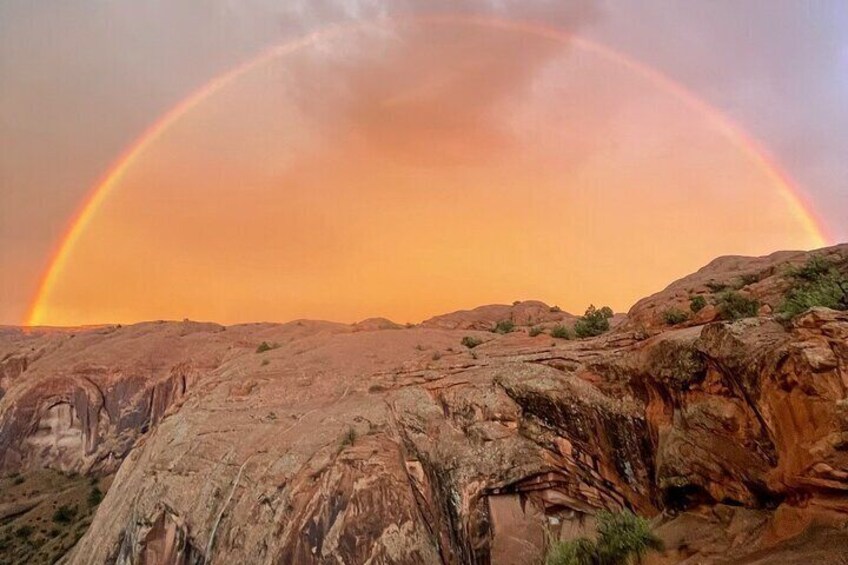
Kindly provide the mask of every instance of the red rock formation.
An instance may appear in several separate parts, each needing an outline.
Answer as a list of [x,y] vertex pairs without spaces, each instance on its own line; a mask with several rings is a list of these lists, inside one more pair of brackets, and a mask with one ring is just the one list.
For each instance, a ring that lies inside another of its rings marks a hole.
[[[96,473],[119,471],[88,532],[69,555],[69,563],[302,563],[340,561],[350,563],[525,563],[542,554],[548,537],[570,538],[592,532],[595,511],[627,507],[653,518],[669,549],[657,562],[709,563],[718,560],[816,559],[826,563],[848,545],[839,530],[848,520],[848,400],[848,313],[816,308],[789,322],[776,321],[766,309],[758,317],[723,323],[707,312],[671,328],[658,313],[672,306],[688,307],[689,295],[742,276],[749,283],[742,290],[775,307],[786,289],[785,262],[803,262],[805,254],[787,253],[760,259],[724,258],[639,304],[612,332],[590,340],[533,339],[522,331],[507,334],[477,333],[506,318],[519,325],[549,325],[573,318],[535,301],[439,316],[413,328],[399,328],[377,318],[354,326],[308,321],[226,327],[188,322],[143,324],[129,327],[0,334],[0,465],[5,472],[41,467]],[[485,341],[471,351],[459,342],[468,333]],[[820,252],[841,262],[848,249],[844,246]]]

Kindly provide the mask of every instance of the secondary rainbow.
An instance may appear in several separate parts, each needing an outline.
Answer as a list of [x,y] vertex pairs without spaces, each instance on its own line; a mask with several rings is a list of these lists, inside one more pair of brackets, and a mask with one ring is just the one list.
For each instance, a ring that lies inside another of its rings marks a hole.
[[624,67],[650,81],[676,97],[695,110],[705,115],[774,182],[795,217],[819,247],[831,241],[825,225],[817,216],[801,191],[761,145],[728,117],[681,85],[655,69],[596,42],[542,24],[507,20],[486,16],[460,15],[431,15],[387,19],[372,23],[353,23],[333,25],[299,39],[269,49],[240,65],[215,78],[187,97],[144,131],[115,161],[113,165],[95,185],[76,212],[58,242],[38,286],[26,318],[23,323],[32,326],[42,324],[45,317],[47,299],[66,265],[78,240],[101,205],[136,160],[176,122],[187,112],[253,69],[303,48],[352,30],[383,27],[392,24],[415,23],[434,25],[457,25],[485,27],[513,33],[525,33],[578,47]]

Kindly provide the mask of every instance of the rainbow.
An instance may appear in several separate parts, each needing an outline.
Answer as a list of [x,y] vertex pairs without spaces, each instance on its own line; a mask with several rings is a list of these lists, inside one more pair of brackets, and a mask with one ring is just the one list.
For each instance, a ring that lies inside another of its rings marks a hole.
[[742,151],[779,189],[781,195],[797,220],[819,247],[831,240],[826,227],[798,187],[761,145],[728,117],[686,88],[655,69],[598,43],[543,24],[508,20],[487,16],[463,15],[430,15],[390,18],[373,23],[353,23],[332,25],[293,41],[273,47],[213,79],[187,97],[152,124],[121,153],[107,172],[94,186],[72,217],[54,249],[32,300],[24,324],[35,327],[45,321],[47,299],[68,262],[76,244],[101,205],[140,156],[159,139],[185,114],[248,72],[278,58],[352,30],[384,27],[389,24],[414,23],[433,25],[455,25],[484,27],[512,33],[528,34],[577,47],[626,68],[673,95],[694,110],[707,116],[718,129]]

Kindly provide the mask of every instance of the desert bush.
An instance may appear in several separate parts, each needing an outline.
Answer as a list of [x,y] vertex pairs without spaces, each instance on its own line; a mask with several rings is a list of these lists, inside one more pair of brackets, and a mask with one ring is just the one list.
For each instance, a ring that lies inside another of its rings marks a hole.
[[787,270],[787,274],[792,278],[801,281],[814,282],[829,274],[836,267],[829,261],[820,256],[815,255],[810,257],[804,265],[795,267],[791,267]]
[[755,273],[748,273],[742,275],[738,278],[737,288],[743,288],[759,281],[761,277]]
[[663,312],[663,319],[667,325],[676,325],[685,322],[688,318],[688,314],[687,314],[678,308],[672,307]]
[[652,533],[649,523],[645,519],[626,510],[621,512],[615,513],[604,511],[597,514],[598,526],[598,538],[597,545],[601,563],[608,564],[628,563],[633,557],[638,561],[649,551],[662,551],[662,541]]
[[724,292],[719,296],[717,304],[719,312],[722,318],[726,320],[736,320],[744,318],[756,316],[759,310],[760,305],[757,300],[746,296],[735,291],[730,290]]
[[350,446],[354,445],[357,438],[357,432],[353,427],[349,427],[347,431],[342,437],[340,441],[340,449]]
[[848,310],[848,278],[844,275],[831,263],[817,256],[813,256],[802,266],[790,269],[789,274],[792,280],[792,284],[778,310],[779,316],[788,319],[796,316],[812,307],[825,307],[837,310]]
[[575,322],[574,330],[578,338],[584,338],[600,335],[610,329],[609,319],[613,317],[613,311],[607,306],[597,309],[592,305],[590,305],[583,316]]
[[539,326],[534,326],[530,328],[529,332],[528,332],[530,337],[535,337],[543,333],[543,329]]
[[472,349],[482,344],[482,340],[479,339],[472,336],[466,336],[461,339],[461,344],[469,349]]
[[103,494],[101,490],[95,485],[90,491],[88,495],[87,500],[88,504],[93,507],[99,505],[103,498]]
[[573,334],[571,330],[566,326],[561,324],[555,326],[551,331],[551,336],[555,338],[569,340],[573,338]]
[[494,333],[505,334],[512,332],[514,330],[515,324],[510,320],[502,320],[496,323],[496,327],[492,330]]
[[583,537],[567,541],[554,543],[549,549],[546,555],[545,561],[545,565],[594,565],[597,561],[596,547],[594,542],[586,538]]
[[280,347],[279,343],[269,343],[263,340],[256,349],[256,353],[260,354]]
[[77,514],[77,509],[66,505],[62,505],[55,511],[52,517],[52,521],[59,523],[64,523],[66,524],[72,522],[75,518]]
[[690,310],[694,313],[700,312],[703,308],[707,306],[707,301],[705,297],[701,295],[697,295],[690,298]]
[[598,532],[596,541],[583,538],[552,544],[546,555],[546,565],[625,565],[639,561],[650,551],[662,551],[662,541],[653,534],[647,521],[626,510],[618,513],[602,511],[597,514]]
[[713,293],[718,293],[728,289],[728,285],[725,283],[712,280],[706,283],[707,288]]

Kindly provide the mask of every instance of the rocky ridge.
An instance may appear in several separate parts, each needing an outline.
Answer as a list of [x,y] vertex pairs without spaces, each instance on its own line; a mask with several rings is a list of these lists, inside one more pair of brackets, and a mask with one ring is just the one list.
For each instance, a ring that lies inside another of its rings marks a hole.
[[[810,254],[786,252],[763,258],[722,258],[637,304],[605,334],[585,340],[554,339],[545,332],[531,337],[529,330],[573,323],[574,316],[533,301],[448,314],[406,329],[381,318],[350,325],[311,321],[223,326],[185,321],[63,330],[6,328],[0,331],[0,475],[52,470],[115,479],[83,537],[63,559],[70,563],[530,563],[542,556],[548,539],[566,539],[592,531],[594,512],[625,507],[651,518],[668,550],[650,559],[663,563],[838,563],[848,546],[848,401],[848,313],[819,307],[787,321],[774,316],[788,288],[788,266],[804,264]],[[734,321],[721,320],[715,294],[727,287],[758,302],[758,315]],[[663,313],[672,308],[688,311],[692,296],[705,295],[707,306],[672,326]],[[848,273],[848,244],[814,252]],[[502,335],[488,331],[500,320],[512,320],[516,331]],[[460,344],[467,335],[483,342],[472,349]]]

